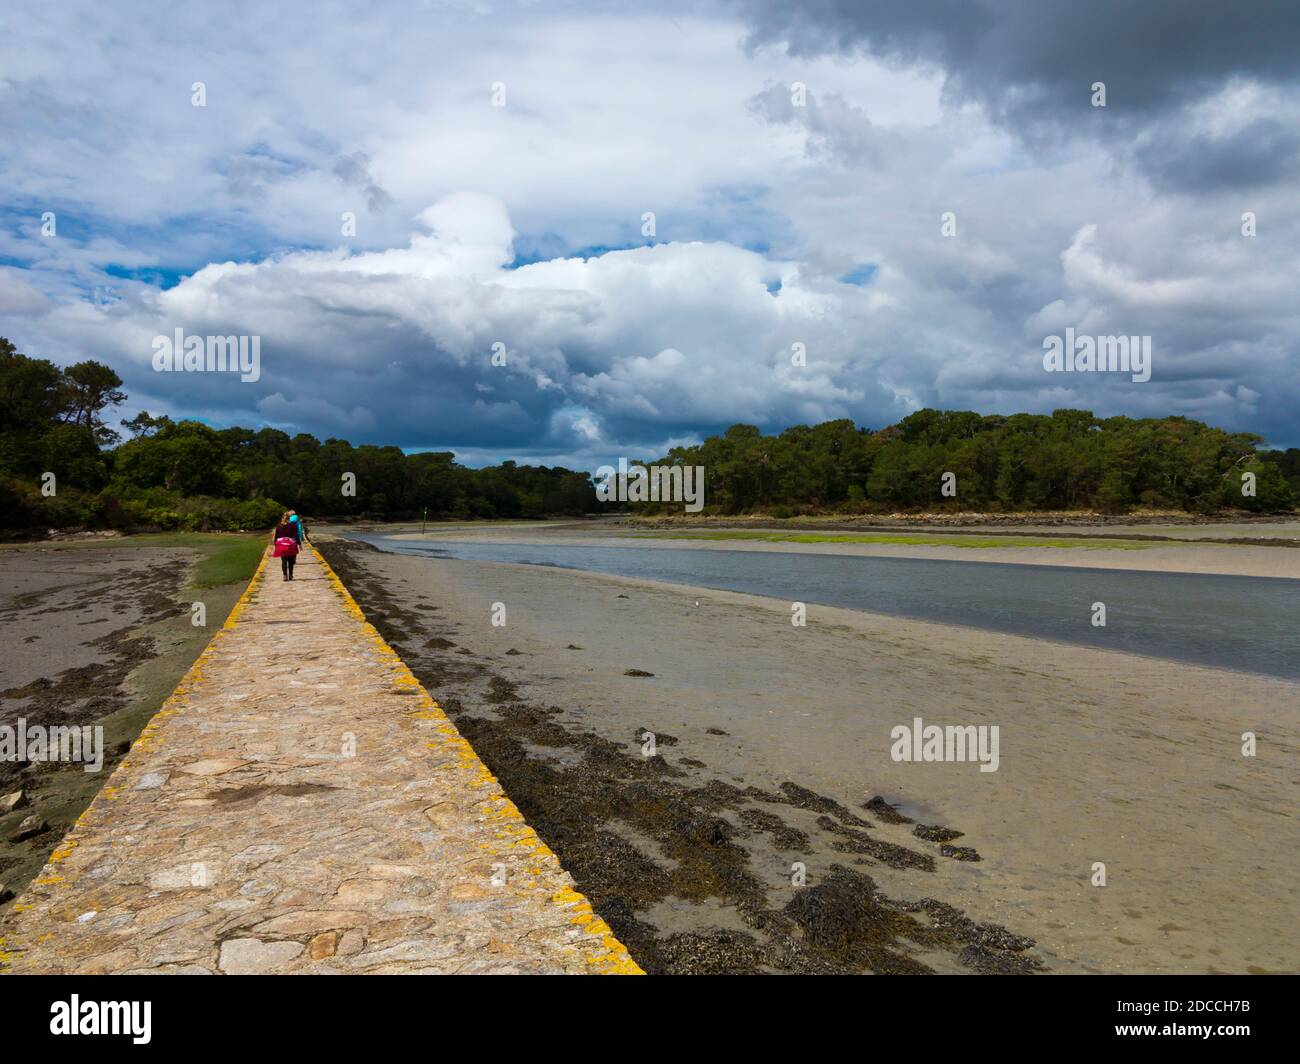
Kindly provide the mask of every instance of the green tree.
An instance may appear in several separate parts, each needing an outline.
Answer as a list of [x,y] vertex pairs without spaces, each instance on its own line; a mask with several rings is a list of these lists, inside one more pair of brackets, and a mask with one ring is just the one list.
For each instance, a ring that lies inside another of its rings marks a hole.
[[108,366],[88,359],[68,367],[63,372],[64,411],[63,421],[89,429],[93,434],[96,442],[102,445],[116,442],[121,436],[103,422],[102,414],[106,407],[118,405],[125,400],[126,394],[119,389],[122,384],[120,376]]

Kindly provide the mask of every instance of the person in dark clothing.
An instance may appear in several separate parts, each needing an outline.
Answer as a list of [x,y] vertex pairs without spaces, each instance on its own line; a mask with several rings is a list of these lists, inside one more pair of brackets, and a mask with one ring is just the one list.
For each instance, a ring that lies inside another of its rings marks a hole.
[[296,525],[290,520],[290,515],[287,511],[282,517],[273,534],[273,556],[281,558],[283,578],[287,581],[293,580],[294,566],[299,549],[299,538]]

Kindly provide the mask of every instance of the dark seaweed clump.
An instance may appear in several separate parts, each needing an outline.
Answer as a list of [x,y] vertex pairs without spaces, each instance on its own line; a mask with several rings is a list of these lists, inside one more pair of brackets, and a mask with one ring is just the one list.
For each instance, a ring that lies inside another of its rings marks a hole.
[[915,836],[924,840],[941,843],[950,841],[963,836],[962,832],[936,825],[918,825],[912,830]]
[[904,824],[913,823],[912,819],[898,812],[896,807],[887,802],[882,796],[877,795],[864,803],[864,808],[872,812],[882,822],[892,824]]

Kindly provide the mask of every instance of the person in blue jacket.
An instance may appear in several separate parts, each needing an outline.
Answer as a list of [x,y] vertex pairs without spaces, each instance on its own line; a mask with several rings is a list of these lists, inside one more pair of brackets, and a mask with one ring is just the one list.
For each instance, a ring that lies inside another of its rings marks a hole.
[[289,513],[290,522],[294,530],[297,542],[301,545],[307,538],[307,532],[305,524],[296,512],[291,510]]

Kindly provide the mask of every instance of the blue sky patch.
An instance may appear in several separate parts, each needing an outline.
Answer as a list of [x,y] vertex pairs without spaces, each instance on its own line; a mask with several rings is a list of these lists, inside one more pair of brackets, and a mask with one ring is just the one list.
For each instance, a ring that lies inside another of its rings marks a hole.
[[877,266],[873,262],[856,265],[848,272],[836,279],[841,283],[857,286],[867,286],[873,279],[877,271]]

